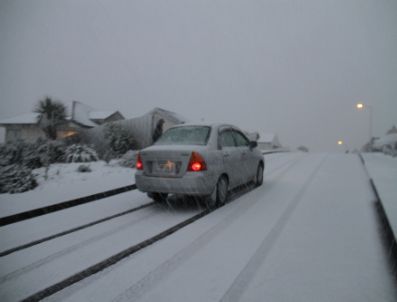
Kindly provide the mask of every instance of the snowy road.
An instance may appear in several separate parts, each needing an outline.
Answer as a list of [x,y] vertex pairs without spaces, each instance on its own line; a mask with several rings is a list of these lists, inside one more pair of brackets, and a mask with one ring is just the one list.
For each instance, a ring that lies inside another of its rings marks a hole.
[[[291,301],[397,301],[396,283],[392,276],[373,202],[374,198],[364,169],[356,155],[334,154],[275,154],[267,156],[265,181],[262,187],[234,196],[231,202],[158,242],[126,258],[112,266],[47,298],[52,301]],[[157,205],[143,209],[0,258],[0,301],[18,301],[165,229],[198,213],[199,209],[192,203],[189,205],[177,205],[172,209]],[[122,194],[114,200],[115,208],[109,208],[109,202],[94,203],[53,214],[0,229],[0,241],[10,247],[49,234],[54,227],[58,231],[67,226],[65,220],[77,225],[88,219],[92,220],[150,201],[137,191]],[[122,201],[126,194],[133,194],[130,202]],[[30,229],[27,236],[23,231],[24,227]]]

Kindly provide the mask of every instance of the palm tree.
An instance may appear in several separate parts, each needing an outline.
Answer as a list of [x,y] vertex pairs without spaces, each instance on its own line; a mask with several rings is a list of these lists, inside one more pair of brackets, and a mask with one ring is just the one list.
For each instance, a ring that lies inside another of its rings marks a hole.
[[66,119],[66,107],[60,102],[52,100],[50,97],[46,97],[44,100],[40,100],[36,106],[33,112],[39,113],[38,122],[40,126],[46,135],[48,139],[55,140],[57,137],[57,129],[60,125],[64,123]]

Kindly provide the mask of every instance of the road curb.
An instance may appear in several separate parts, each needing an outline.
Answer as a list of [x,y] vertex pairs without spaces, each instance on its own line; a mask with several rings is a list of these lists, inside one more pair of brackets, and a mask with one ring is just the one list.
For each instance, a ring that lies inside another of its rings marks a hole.
[[376,208],[378,215],[379,215],[386,234],[386,238],[389,244],[390,244],[390,248],[389,253],[394,263],[397,263],[397,243],[396,234],[394,234],[393,229],[391,225],[386,212],[383,205],[381,198],[374,182],[367,169],[365,160],[360,152],[358,155],[369,178],[370,185],[373,191],[376,198]]
[[0,226],[3,226],[33,218],[65,209],[76,206],[108,197],[136,189],[136,185],[134,184],[106,191],[82,197],[44,207],[38,208],[31,210],[0,218]]

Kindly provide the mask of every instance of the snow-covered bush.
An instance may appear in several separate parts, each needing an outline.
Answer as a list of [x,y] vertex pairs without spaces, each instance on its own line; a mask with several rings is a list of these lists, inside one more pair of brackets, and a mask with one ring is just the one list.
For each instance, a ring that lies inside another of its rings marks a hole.
[[58,141],[46,141],[37,147],[41,156],[49,156],[48,160],[49,160],[50,163],[60,163],[65,162],[65,154],[67,146],[64,142]]
[[2,144],[0,146],[0,166],[6,166],[21,162],[22,156],[23,147],[23,143],[21,142],[14,142],[16,143],[12,143]]
[[66,162],[70,163],[73,162],[84,162],[97,161],[98,157],[96,151],[88,146],[84,145],[75,144],[68,147],[67,148],[65,152],[65,158]]
[[77,172],[84,173],[88,172],[92,172],[92,171],[89,165],[82,165],[84,164],[80,165],[79,166],[77,170]]
[[33,189],[37,186],[37,182],[32,174],[32,170],[21,165],[12,164],[14,165],[7,165],[9,166],[0,167],[0,193],[19,193],[27,191]]
[[135,167],[136,157],[136,151],[132,150],[129,151],[128,151],[120,158],[119,162],[118,162],[120,166],[128,167],[133,168]]
[[397,155],[397,142],[395,145],[391,144],[387,145],[384,145],[382,148],[382,152],[386,155],[393,156],[391,157],[396,157]]
[[108,144],[114,156],[118,157],[123,154],[132,149],[136,149],[136,142],[133,136],[124,128],[117,124],[113,123],[105,124],[104,131],[104,137]]
[[19,164],[31,169],[39,168],[47,164],[58,162],[63,162],[65,153],[66,146],[62,143],[40,139],[34,143],[25,143],[21,141],[0,145],[0,166],[5,166],[15,164]]

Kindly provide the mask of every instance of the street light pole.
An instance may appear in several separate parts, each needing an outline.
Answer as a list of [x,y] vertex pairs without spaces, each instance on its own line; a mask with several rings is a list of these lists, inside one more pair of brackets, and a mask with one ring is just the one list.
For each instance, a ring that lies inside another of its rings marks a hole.
[[365,104],[361,102],[356,104],[356,108],[359,110],[362,110],[367,109],[369,113],[369,141],[370,143],[373,137],[373,110],[372,106]]
[[345,152],[346,153],[350,152],[349,151],[347,144],[346,145],[345,141],[341,140],[338,140],[337,143],[337,145],[342,146],[344,146]]

